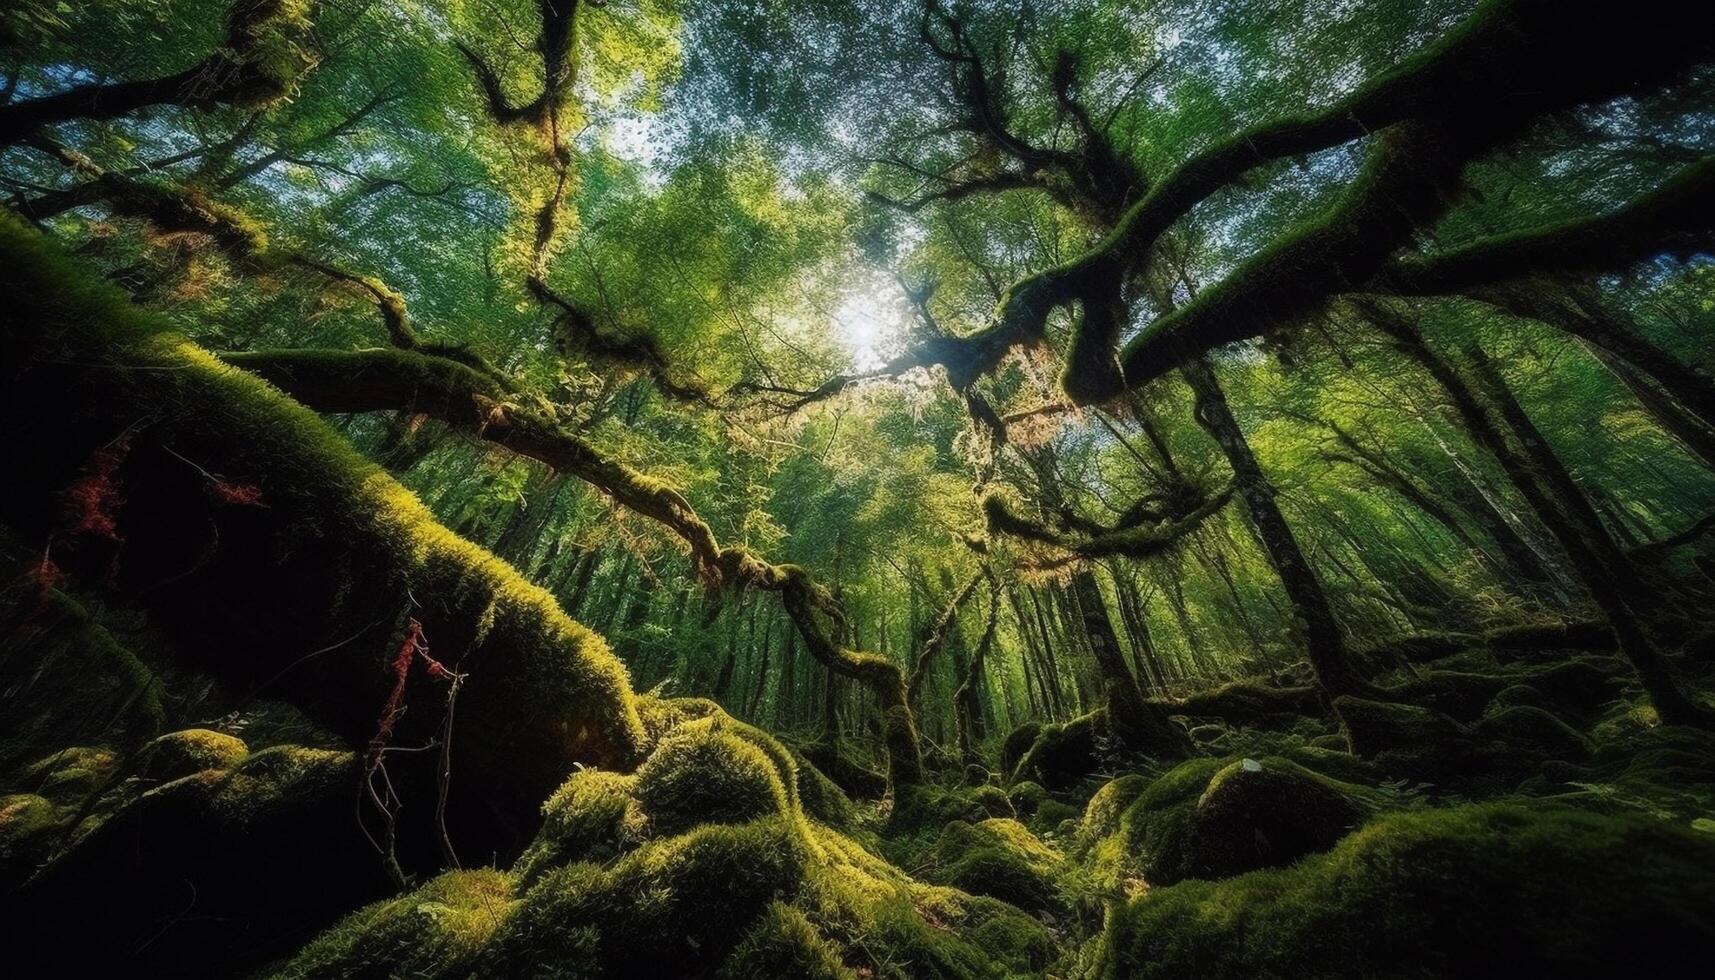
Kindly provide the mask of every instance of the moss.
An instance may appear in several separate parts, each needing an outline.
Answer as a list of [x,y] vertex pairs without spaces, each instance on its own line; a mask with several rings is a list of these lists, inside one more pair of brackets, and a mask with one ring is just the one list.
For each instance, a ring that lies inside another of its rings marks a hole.
[[1075,831],[1082,812],[1076,807],[1055,799],[1049,799],[1043,803],[1028,824],[1031,830],[1038,834],[1053,833],[1063,836],[1068,836],[1067,824]]
[[1539,708],[1527,706],[1516,706],[1504,708],[1479,720],[1473,733],[1487,753],[1521,760],[1532,759],[1574,761],[1586,759],[1591,753],[1590,743],[1581,735],[1555,716]]
[[1188,695],[1169,707],[1174,714],[1216,718],[1229,724],[1272,728],[1287,727],[1306,715],[1322,714],[1325,710],[1317,689],[1311,686],[1279,687],[1252,680],[1239,680]]
[[801,804],[806,815],[821,823],[839,830],[849,832],[856,827],[858,819],[857,808],[841,788],[807,760],[794,755],[797,766],[797,783]]
[[1103,978],[1441,976],[1685,976],[1701,974],[1715,931],[1715,839],[1645,819],[1604,817],[1567,810],[1488,805],[1395,814],[1379,819],[1326,854],[1284,870],[1262,871],[1216,883],[1190,882],[1153,891],[1117,912],[1102,938],[1095,975]]
[[31,794],[0,795],[0,890],[9,890],[16,887],[49,855],[60,832],[64,830],[75,815],[69,808],[59,806],[42,796]]
[[1016,770],[1019,763],[1038,739],[1043,725],[1039,722],[1031,721],[1019,726],[1008,733],[1001,746],[999,756],[999,766],[1002,773],[1010,777]]
[[448,872],[403,896],[374,904],[354,913],[309,944],[283,968],[269,975],[277,980],[315,980],[328,977],[362,980],[409,976],[429,980],[467,977],[475,958],[516,905],[511,877],[493,869]]
[[1425,776],[1437,777],[1457,772],[1470,755],[1469,729],[1444,714],[1417,706],[1347,697],[1335,699],[1335,708],[1345,726],[1354,755],[1375,761],[1383,767]]
[[[1121,816],[1151,784],[1151,780],[1141,774],[1129,774],[1110,781],[1099,788],[1089,801],[1084,811],[1078,834],[1080,845],[1085,847],[1118,831]],[[1187,762],[1181,769],[1193,764]]]
[[209,769],[228,769],[240,764],[248,754],[247,744],[234,736],[206,729],[187,729],[160,736],[144,747],[141,757],[141,774],[147,779],[157,782],[165,782]]
[[532,884],[551,868],[582,861],[604,862],[618,856],[623,848],[626,816],[637,777],[608,771],[589,769],[574,773],[543,806],[543,827],[513,867],[523,886]]
[[[186,654],[227,682],[248,687],[265,683],[354,746],[375,736],[376,712],[393,687],[397,637],[372,626],[377,610],[399,610],[410,595],[428,643],[468,675],[459,698],[450,805],[454,834],[504,834],[531,827],[541,802],[580,763],[616,768],[634,765],[646,743],[625,669],[600,638],[565,616],[549,593],[528,583],[503,561],[443,528],[414,496],[346,444],[321,419],[255,377],[217,361],[80,269],[34,231],[6,218],[0,223],[0,290],[20,298],[19,322],[31,325],[0,338],[0,363],[35,367],[6,373],[5,405],[74,420],[18,441],[14,449],[30,476],[11,487],[4,516],[17,525],[41,528],[57,520],[57,494],[89,453],[135,421],[135,405],[148,404],[158,413],[126,461],[127,500],[119,521],[127,542],[118,585],[151,583],[140,597],[154,619],[186,646]],[[396,742],[425,742],[437,735],[446,685],[413,670]],[[211,472],[260,486],[266,508],[221,507],[209,500],[202,475],[157,446],[163,445]],[[334,653],[305,662],[303,653],[357,634]],[[220,547],[206,556],[210,520],[219,523]],[[522,843],[499,837],[474,846],[507,849]],[[209,608],[244,609],[244,616],[210,617]],[[406,807],[406,819],[433,814],[433,806]]]
[[[144,973],[160,972],[173,964],[195,963],[205,974],[232,974],[292,950],[304,934],[385,893],[389,887],[374,851],[356,824],[359,763],[354,754],[281,747],[252,754],[233,770],[206,770],[146,791],[82,834],[18,892],[7,897],[1,913],[37,938],[24,955],[26,972],[37,968],[31,956],[43,956],[55,969],[124,967]],[[87,942],[87,922],[102,922],[103,942]]]
[[1039,784],[1027,780],[1014,785],[1007,790],[1007,797],[1014,813],[1021,819],[1029,820],[1041,805],[1050,799],[1046,789]]
[[[160,733],[164,726],[163,685],[158,668],[141,657],[128,635],[124,642],[80,600],[55,588],[45,593],[33,589],[8,589],[0,597],[0,618],[12,625],[0,641],[0,689],[8,693],[0,718],[0,772],[10,772],[47,749],[86,738],[98,738],[125,752]],[[0,574],[24,575],[22,563],[0,560]]]
[[905,788],[897,795],[889,821],[890,831],[897,834],[924,827],[938,827],[952,820],[978,821],[991,817],[1014,817],[1015,813],[1005,791],[996,786],[960,787],[952,788],[929,784]]
[[824,742],[811,742],[798,747],[799,752],[853,800],[879,800],[888,789],[886,776],[853,760],[838,745]]
[[773,978],[801,978],[805,980],[848,980],[857,976],[841,962],[839,952],[799,910],[780,902],[773,902],[751,928],[716,974],[718,980],[769,980]]
[[119,757],[109,748],[98,746],[75,746],[55,752],[27,766],[23,773],[24,779],[42,795],[60,803],[80,802],[104,788],[118,773]]
[[481,975],[653,977],[691,975],[701,966],[718,963],[775,900],[792,900],[804,886],[807,857],[804,842],[790,821],[777,817],[738,825],[709,824],[682,835],[645,844],[605,869],[583,862],[547,872],[523,897],[522,903],[481,956],[476,972]]
[[1062,870],[1064,856],[1035,837],[1025,826],[1012,819],[993,818],[974,824],[954,820],[946,826],[934,851],[935,879],[971,893],[993,897],[1032,912],[1050,912],[1063,907],[1055,880]]
[[633,794],[643,826],[639,829],[648,836],[670,836],[707,823],[741,823],[761,817],[788,813],[788,794],[775,761],[757,745],[723,730],[711,718],[690,723],[666,737],[638,771]]
[[1099,768],[1097,735],[1107,731],[1106,712],[1100,709],[1062,724],[1058,723],[1042,726],[1036,740],[1020,761],[1014,773],[1014,779],[1033,779],[1051,790],[1068,789]]
[[[1372,801],[1370,791],[1321,776],[1281,757],[1224,761],[1204,759],[1184,763],[1142,789],[1116,792],[1094,819],[1088,814],[1080,843],[1088,852],[1094,884],[1104,891],[1124,890],[1135,880],[1157,887],[1189,878],[1222,878],[1265,867],[1282,865],[1331,846],[1360,822]],[[1133,797],[1114,818],[1114,808],[1126,794]]]

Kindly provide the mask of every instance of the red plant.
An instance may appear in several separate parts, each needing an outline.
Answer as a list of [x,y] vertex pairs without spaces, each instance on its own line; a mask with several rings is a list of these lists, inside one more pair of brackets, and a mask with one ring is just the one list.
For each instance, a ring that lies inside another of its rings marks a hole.
[[219,502],[230,505],[266,508],[267,504],[263,502],[261,488],[253,484],[228,482],[211,476],[208,486],[209,493]]
[[118,471],[129,451],[129,436],[122,436],[112,443],[95,451],[84,468],[84,474],[66,489],[65,498],[69,531],[74,534],[94,536],[117,542],[122,540],[118,530],[117,508],[123,501],[122,488],[118,478]]

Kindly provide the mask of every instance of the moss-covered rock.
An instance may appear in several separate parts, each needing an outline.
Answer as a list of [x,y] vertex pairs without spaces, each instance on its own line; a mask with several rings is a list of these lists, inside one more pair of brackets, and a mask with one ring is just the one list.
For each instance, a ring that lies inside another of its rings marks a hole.
[[648,836],[671,836],[708,823],[740,823],[766,816],[787,813],[789,795],[776,762],[761,748],[708,718],[687,724],[662,739],[655,751],[638,770],[632,792],[642,833]]
[[1098,738],[1107,731],[1106,710],[1098,710],[1063,723],[1055,723],[1042,726],[1035,740],[1020,760],[1013,774],[1013,779],[1032,779],[1052,790],[1068,789],[1096,771],[1099,765]]
[[73,818],[73,811],[36,794],[13,794],[0,797],[0,891],[15,889],[49,855],[57,838]]
[[[312,933],[344,913],[386,893],[389,886],[379,858],[357,823],[360,770],[353,754],[281,747],[253,754],[233,770],[206,770],[145,792],[80,836],[20,890],[7,898],[0,913],[34,938],[17,960],[24,971],[110,968],[121,964],[140,972],[164,974],[193,967],[204,975],[230,974],[294,950]],[[89,942],[89,922],[101,922],[102,942]]]
[[619,855],[624,849],[627,813],[632,803],[632,792],[637,780],[633,775],[592,769],[575,772],[544,805],[542,826],[534,840],[513,866],[523,886],[529,886],[550,869],[576,862],[603,863]]
[[1567,810],[1488,805],[1394,814],[1377,820],[1333,849],[1288,869],[1257,872],[1218,882],[1189,882],[1152,891],[1116,912],[1102,938],[1093,975],[1104,978],[1404,977],[1539,976],[1584,977],[1702,975],[1715,937],[1715,838],[1645,819],[1605,817]]
[[23,773],[25,784],[31,786],[43,796],[61,803],[81,802],[106,787],[117,776],[120,760],[116,753],[104,746],[74,746],[53,753],[27,766]]
[[956,820],[947,824],[933,853],[935,880],[974,894],[990,896],[1032,912],[1056,911],[1063,906],[1056,881],[1063,868],[1063,854],[1045,844],[1015,819],[993,818],[974,824]]
[[511,877],[493,869],[447,872],[404,896],[375,903],[352,914],[308,945],[284,967],[269,975],[276,980],[318,980],[335,977],[357,980],[405,977],[439,980],[467,977],[475,958],[516,905]]
[[805,980],[850,980],[857,975],[841,962],[839,951],[799,910],[779,901],[772,903],[739,943],[715,976],[720,980],[762,980],[766,978],[801,978]]
[[166,782],[209,769],[229,769],[239,764],[248,754],[248,748],[243,741],[234,736],[206,729],[187,729],[160,736],[145,746],[140,757],[140,775],[153,782]]
[[1106,891],[1126,890],[1128,881],[1160,886],[1191,878],[1222,878],[1265,867],[1284,865],[1333,845],[1363,820],[1371,794],[1365,789],[1326,778],[1281,757],[1227,761],[1203,759],[1186,762],[1143,788],[1116,787],[1097,813],[1087,812],[1079,843],[1087,851],[1095,884]]
[[1030,721],[1015,728],[1007,734],[1000,748],[998,761],[1001,772],[1009,778],[1016,772],[1019,763],[1038,739],[1042,726],[1040,722]]
[[791,821],[779,816],[738,824],[707,824],[680,835],[646,843],[606,868],[582,862],[546,872],[523,896],[522,903],[481,956],[477,972],[487,975],[647,977],[691,975],[722,960],[774,900],[793,901],[804,887],[809,858],[804,841]]
[[1029,781],[1022,781],[1010,787],[1005,793],[1015,815],[1022,820],[1030,820],[1042,804],[1051,799],[1046,789],[1039,784]]

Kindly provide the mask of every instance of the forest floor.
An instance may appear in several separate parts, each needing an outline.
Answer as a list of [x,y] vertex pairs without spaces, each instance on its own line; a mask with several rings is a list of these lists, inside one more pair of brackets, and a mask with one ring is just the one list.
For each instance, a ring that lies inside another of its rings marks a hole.
[[[1241,726],[1212,715],[1182,718],[1203,754],[1174,765],[1127,753],[1099,714],[996,738],[994,766],[958,767],[931,750],[928,781],[877,801],[869,737],[854,734],[838,743],[766,734],[702,699],[637,699],[651,748],[632,772],[580,769],[542,806],[543,822],[519,853],[463,857],[458,871],[423,833],[431,800],[402,759],[382,801],[363,794],[365,759],[285,703],[243,699],[179,662],[142,616],[22,578],[6,594],[0,763],[0,880],[27,974],[63,963],[126,965],[152,976],[385,977],[995,977],[1688,975],[1715,938],[1715,736],[1657,724],[1617,660],[1602,651],[1466,649],[1391,677],[1435,709],[1343,699],[1326,713],[1253,712]],[[1209,691],[1196,710],[1268,703],[1261,683]],[[379,852],[395,848],[409,882],[391,881]],[[378,801],[400,817],[398,839],[388,841]],[[857,800],[810,760],[842,775]]]

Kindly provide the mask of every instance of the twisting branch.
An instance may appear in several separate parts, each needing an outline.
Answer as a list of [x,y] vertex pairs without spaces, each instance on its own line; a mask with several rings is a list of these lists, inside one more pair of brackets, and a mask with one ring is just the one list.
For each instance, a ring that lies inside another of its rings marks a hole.
[[711,528],[678,490],[608,457],[560,424],[550,407],[514,391],[491,376],[449,358],[418,351],[379,349],[358,351],[282,350],[222,355],[228,363],[261,376],[316,411],[341,413],[399,411],[423,414],[590,483],[623,507],[662,525],[682,540],[696,573],[707,589],[776,591],[811,654],[831,670],[870,686],[883,709],[893,786],[910,787],[921,779],[920,751],[902,669],[886,656],[847,649],[837,641],[845,617],[838,602],[799,566],[772,564],[741,547],[722,546]]
[[227,32],[222,44],[194,66],[160,79],[81,85],[53,95],[0,105],[0,147],[16,142],[42,127],[74,119],[108,120],[124,116],[147,106],[171,104],[200,109],[220,105],[264,105],[287,96],[300,78],[321,61],[313,41],[314,5],[286,0],[237,0],[227,12]]
[[1176,541],[1199,526],[1203,520],[1222,509],[1232,497],[1233,487],[1228,485],[1181,516],[1154,524],[1104,529],[1094,528],[1097,533],[1073,533],[1055,529],[1019,514],[1001,494],[991,494],[983,500],[983,509],[990,531],[1049,546],[1062,554],[1036,564],[1040,569],[1054,569],[1075,563],[1115,556],[1143,559],[1162,553]]
[[974,593],[984,574],[980,573],[971,578],[962,588],[955,592],[922,639],[911,670],[908,676],[907,693],[909,703],[915,707],[920,703],[922,685],[925,679],[929,665],[944,646],[962,606]]
[[[1533,120],[1571,107],[1659,87],[1708,58],[1715,43],[1705,32],[1686,32],[1678,12],[1663,2],[1622,9],[1598,0],[1488,0],[1451,34],[1327,108],[1254,127],[1193,155],[1127,208],[1106,238],[1078,258],[1019,281],[1003,296],[988,327],[967,336],[929,338],[891,362],[886,373],[896,376],[918,367],[942,366],[954,388],[963,389],[994,369],[1016,348],[1041,343],[1049,314],[1070,304],[1084,303],[1086,316],[1073,335],[1073,370],[1062,381],[1075,403],[1097,403],[1152,379],[1215,346],[1259,334],[1374,273],[1420,223],[1437,218],[1466,164],[1513,139]],[[1390,131],[1335,212],[1297,231],[1186,306],[1157,322],[1128,346],[1116,370],[1110,356],[1122,324],[1108,316],[1089,317],[1089,298],[1125,279],[1168,229],[1203,201],[1267,163],[1314,152]],[[970,53],[936,40],[938,53],[964,64]],[[1359,221],[1349,234],[1342,232],[1347,218]]]

